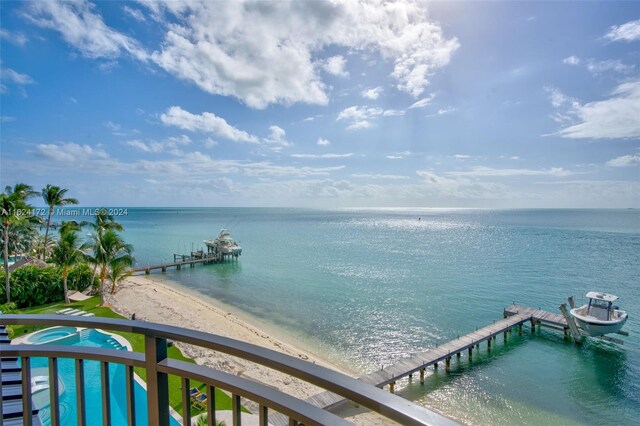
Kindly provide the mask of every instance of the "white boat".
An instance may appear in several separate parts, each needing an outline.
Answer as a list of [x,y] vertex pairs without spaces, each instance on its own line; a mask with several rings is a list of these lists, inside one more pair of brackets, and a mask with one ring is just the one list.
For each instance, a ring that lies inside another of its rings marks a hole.
[[233,240],[229,231],[225,229],[221,229],[218,236],[215,240],[205,240],[204,243],[210,248],[214,250],[214,252],[221,253],[225,255],[239,256],[242,252],[242,248]]
[[626,311],[621,310],[612,303],[619,299],[616,295],[592,291],[585,296],[589,299],[589,303],[577,308],[571,309],[571,314],[575,319],[579,326],[591,336],[599,336],[607,334],[619,332],[627,320],[628,316]]

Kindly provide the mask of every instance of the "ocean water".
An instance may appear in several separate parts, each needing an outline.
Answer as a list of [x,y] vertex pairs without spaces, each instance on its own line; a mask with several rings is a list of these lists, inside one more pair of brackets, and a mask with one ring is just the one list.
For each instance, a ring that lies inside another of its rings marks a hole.
[[454,358],[450,375],[442,369],[428,377],[424,386],[405,382],[398,394],[438,409],[464,423],[501,425],[528,424],[634,424],[640,412],[640,210],[447,210],[383,209],[331,211],[296,209],[215,208],[211,209],[128,209],[128,215],[118,218],[126,228],[125,237],[135,248],[139,266],[171,260],[173,252],[183,253],[203,247],[202,240],[216,237],[219,228],[229,228],[244,250],[239,262],[168,271],[167,278],[259,318],[262,322],[287,331],[316,352],[363,372],[370,372],[502,318],[502,309],[513,302],[554,311],[573,294],[579,304],[588,290],[601,290],[621,296],[620,306],[630,312],[626,328],[630,333],[623,347],[595,340],[578,347],[553,330],[512,335],[505,346],[500,337],[490,353],[483,344],[471,365],[464,356],[458,365]]

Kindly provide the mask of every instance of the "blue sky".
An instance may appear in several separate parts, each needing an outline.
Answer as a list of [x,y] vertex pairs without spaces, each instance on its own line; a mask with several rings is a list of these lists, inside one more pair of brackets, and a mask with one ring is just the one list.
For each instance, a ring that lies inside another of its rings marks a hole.
[[49,183],[65,187],[84,205],[147,206],[478,207],[640,207],[640,2],[320,2],[67,2],[2,2],[0,50],[1,186],[23,181],[39,188]]

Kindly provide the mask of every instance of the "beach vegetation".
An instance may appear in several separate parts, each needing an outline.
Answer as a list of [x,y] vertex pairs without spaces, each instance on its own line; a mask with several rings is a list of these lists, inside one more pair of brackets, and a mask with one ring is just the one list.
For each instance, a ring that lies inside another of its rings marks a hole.
[[112,283],[111,294],[114,294],[117,286],[122,280],[132,275],[132,273],[130,270],[130,266],[125,263],[121,262],[117,262],[112,264],[108,272],[107,277]]
[[67,282],[70,269],[74,266],[82,261],[84,257],[84,253],[80,250],[81,246],[78,233],[79,227],[73,222],[65,222],[60,229],[60,237],[53,249],[51,253],[51,257],[54,263],[60,267],[62,271],[63,291],[65,303],[70,303],[68,295],[68,289]]
[[65,198],[68,189],[60,188],[60,187],[48,184],[42,190],[41,194],[45,204],[49,207],[45,230],[44,245],[41,259],[46,260],[48,251],[47,243],[51,219],[55,207],[59,207],[78,204],[78,200],[74,198]]
[[130,267],[134,264],[133,247],[129,244],[125,243],[119,234],[113,229],[109,229],[101,234],[97,233],[91,236],[91,240],[84,246],[92,252],[86,256],[90,263],[97,265],[100,270],[99,288],[101,300],[101,304],[104,304],[104,283],[110,270],[123,266]]
[[[97,235],[97,239],[101,240],[104,232],[110,230],[119,232],[124,230],[123,226],[115,220],[113,216],[108,213],[107,209],[101,208],[95,211],[95,217],[94,222],[84,221],[79,224],[82,226],[88,226]],[[99,264],[94,262],[93,265],[93,275],[95,279],[98,270]],[[91,262],[92,257],[90,256],[88,258]],[[95,260],[95,257],[92,258]]]
[[[15,270],[10,276],[12,295],[11,301],[19,308],[31,307],[64,300],[63,268],[52,265],[43,268],[31,265],[25,265]],[[86,263],[82,262],[73,267],[69,267],[67,276],[68,288],[72,290],[82,291],[92,285],[92,271]],[[6,295],[0,292],[0,304],[8,302]],[[5,279],[6,275],[4,269],[0,274],[1,279]]]
[[9,250],[9,244],[10,236],[14,226],[24,226],[37,222],[38,218],[32,215],[32,208],[27,202],[28,199],[33,197],[37,194],[30,185],[19,183],[13,187],[7,186],[4,193],[0,194],[0,217],[2,224],[2,231],[3,247],[2,245],[5,287],[5,292],[4,297],[7,302],[11,302],[10,272],[8,268]]

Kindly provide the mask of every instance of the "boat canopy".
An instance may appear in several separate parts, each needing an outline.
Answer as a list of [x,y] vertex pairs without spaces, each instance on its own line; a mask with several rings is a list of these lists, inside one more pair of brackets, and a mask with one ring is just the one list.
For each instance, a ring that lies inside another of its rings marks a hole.
[[598,292],[592,291],[593,292],[588,292],[586,296],[587,298],[592,299],[599,300],[607,302],[613,302],[617,300],[618,296],[613,295],[605,293]]

